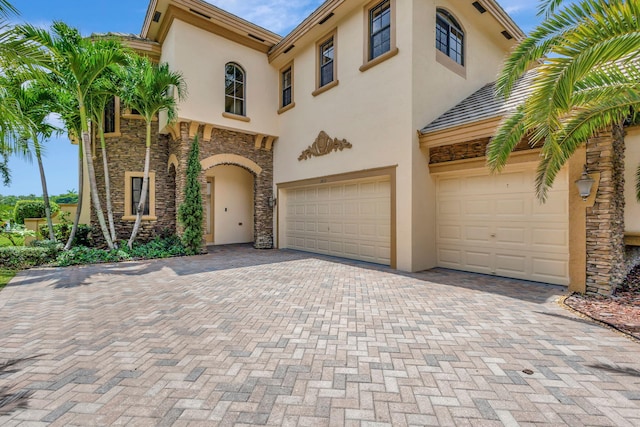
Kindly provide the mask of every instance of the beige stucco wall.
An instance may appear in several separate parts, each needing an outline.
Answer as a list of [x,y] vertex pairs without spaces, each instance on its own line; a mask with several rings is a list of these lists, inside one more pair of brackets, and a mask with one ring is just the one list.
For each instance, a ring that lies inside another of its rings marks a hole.
[[225,165],[211,168],[205,173],[209,177],[214,177],[214,245],[241,243],[254,242],[253,227],[253,193],[254,177],[247,171],[237,166]]
[[[435,0],[425,1],[413,0],[412,5],[413,9],[410,23],[405,30],[413,36],[410,38],[412,59],[411,77],[412,129],[420,129],[432,121],[486,84],[494,81],[510,44],[499,32],[503,30],[489,13],[480,14],[469,4],[453,0]],[[411,235],[412,263],[414,271],[435,266],[435,186],[433,177],[429,174],[427,152],[423,153],[419,147],[418,136],[414,132],[411,146],[413,163],[411,176],[413,231]],[[436,59],[435,32],[436,8],[443,8],[449,11],[458,21],[465,33],[465,60],[464,73],[458,73]]]
[[[176,19],[173,22],[163,46],[161,61],[169,63],[172,70],[181,72],[188,84],[188,97],[178,105],[178,116],[183,119],[216,125],[221,127],[271,135],[277,135],[277,94],[273,87],[277,85],[277,71],[269,66],[267,55]],[[236,62],[246,71],[246,116],[252,120],[247,122],[222,117],[225,106],[224,90],[225,76],[225,65],[229,62]]]
[[[397,165],[397,265],[398,269],[415,271],[435,266],[435,185],[428,171],[427,156],[420,150],[416,131],[484,85],[494,80],[509,44],[500,35],[501,29],[490,15],[480,16],[471,5],[464,4],[465,13],[457,11],[462,6],[454,1],[396,0],[396,35],[399,54],[364,72],[359,71],[364,43],[363,8],[358,6],[342,19],[327,26],[325,34],[337,27],[337,77],[339,85],[315,97],[310,94],[315,89],[316,43],[320,36],[306,46],[297,45],[294,61],[294,108],[280,115],[280,137],[275,149],[274,182],[280,183],[386,166]],[[466,77],[462,77],[435,61],[435,9],[440,6],[447,8],[459,18],[467,34]],[[302,161],[296,160],[300,153],[312,143],[322,129],[332,137],[345,138],[354,145],[352,149]],[[488,30],[497,35],[489,37],[483,33]]]
[[640,164],[640,127],[628,128],[625,138],[625,169],[624,173],[625,179],[625,232],[630,233],[640,233],[640,204],[636,198],[635,186],[636,180],[635,174]]
[[[399,54],[364,72],[358,71],[363,62],[363,8],[359,5],[341,20],[331,20],[331,26],[327,24],[325,34],[337,27],[337,77],[339,85],[315,97],[311,94],[316,88],[316,75],[315,40],[305,46],[296,45],[296,54],[294,62],[294,95],[295,107],[279,116],[280,137],[275,146],[274,161],[274,180],[275,184],[374,168],[398,165],[397,174],[397,268],[410,271],[412,267],[409,242],[412,231],[412,214],[406,207],[411,205],[411,150],[410,143],[416,129],[412,129],[409,99],[411,88],[407,83],[410,56],[407,48],[409,33],[398,31]],[[298,162],[298,155],[312,144],[322,129],[331,137],[344,138],[352,144],[353,148]],[[396,1],[398,8],[398,28],[402,27],[410,19],[411,7],[406,0]]]

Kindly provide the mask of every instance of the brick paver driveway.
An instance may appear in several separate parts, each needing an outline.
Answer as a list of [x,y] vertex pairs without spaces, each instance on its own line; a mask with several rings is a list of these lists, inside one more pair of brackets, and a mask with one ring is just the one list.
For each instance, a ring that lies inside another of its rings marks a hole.
[[18,364],[15,371],[0,375],[0,385],[32,390],[28,408],[0,418],[0,425],[214,425],[218,424],[329,425],[640,425],[640,345],[610,330],[583,321],[556,305],[561,288],[441,270],[412,275],[400,274],[366,265],[284,251],[258,251],[239,245],[200,257],[65,269],[42,269],[21,273],[0,295],[0,360],[36,357]]

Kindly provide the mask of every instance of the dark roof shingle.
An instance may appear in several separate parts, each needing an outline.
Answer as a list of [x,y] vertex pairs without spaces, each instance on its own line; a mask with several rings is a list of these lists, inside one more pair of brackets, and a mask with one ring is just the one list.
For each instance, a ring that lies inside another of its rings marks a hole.
[[491,118],[503,116],[508,113],[514,111],[517,106],[524,102],[524,101],[531,92],[535,71],[533,70],[524,74],[516,83],[508,100],[501,99],[495,96],[495,83],[491,83],[486,85],[452,108],[422,129],[420,133],[425,134]]

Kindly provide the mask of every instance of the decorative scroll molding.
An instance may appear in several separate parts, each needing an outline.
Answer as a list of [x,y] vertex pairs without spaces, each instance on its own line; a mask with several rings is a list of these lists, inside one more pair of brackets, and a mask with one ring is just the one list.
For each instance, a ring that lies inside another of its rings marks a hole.
[[325,131],[321,131],[312,145],[301,153],[298,159],[300,161],[308,159],[312,157],[318,157],[326,155],[334,151],[342,150],[346,148],[352,148],[352,144],[345,139],[331,138]]

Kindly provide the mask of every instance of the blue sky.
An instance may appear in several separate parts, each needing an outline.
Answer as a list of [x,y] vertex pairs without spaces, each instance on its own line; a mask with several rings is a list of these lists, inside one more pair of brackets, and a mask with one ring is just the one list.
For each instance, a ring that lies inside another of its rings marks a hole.
[[[12,19],[14,23],[27,22],[38,26],[47,27],[55,20],[60,20],[79,29],[85,36],[95,32],[110,32],[139,33],[149,1],[145,0],[12,0],[12,4],[20,11],[20,16]],[[285,35],[321,4],[323,0],[208,0],[213,4],[281,35]],[[52,139],[46,144],[44,164],[50,194],[60,194],[72,189],[78,189],[77,164],[77,147],[70,144],[66,136]],[[13,195],[42,194],[37,166],[12,157],[10,164],[12,175],[12,184],[8,187],[0,187],[0,195]],[[530,31],[537,24],[536,11],[538,0],[499,0],[499,2],[525,32]]]

